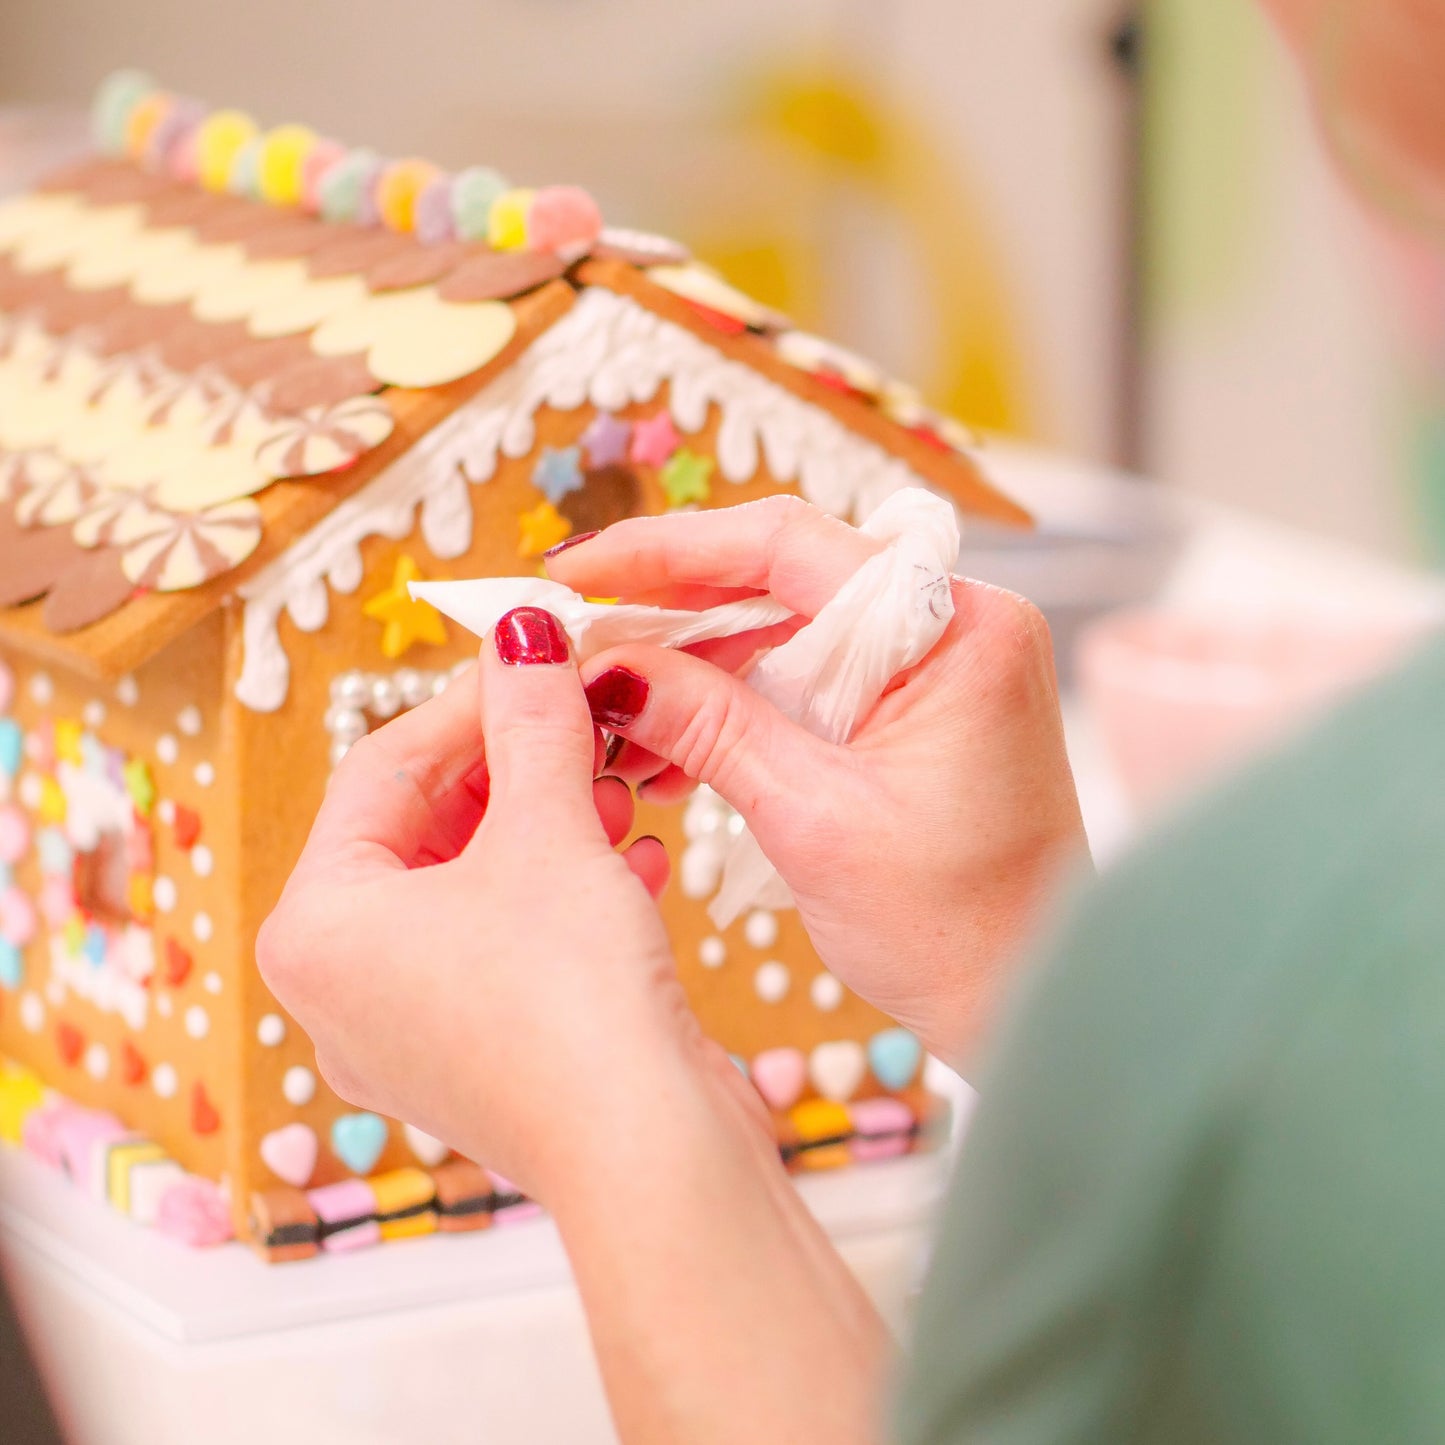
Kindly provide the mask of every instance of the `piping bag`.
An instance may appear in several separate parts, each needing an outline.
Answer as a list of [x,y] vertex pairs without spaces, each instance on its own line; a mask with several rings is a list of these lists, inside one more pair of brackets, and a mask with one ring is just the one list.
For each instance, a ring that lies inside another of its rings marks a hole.
[[[846,743],[897,674],[919,664],[937,644],[954,612],[950,578],[961,546],[957,517],[951,504],[921,488],[906,488],[892,494],[861,525],[860,532],[886,545],[844,583],[835,596],[795,636],[764,654],[747,676],[746,683],[791,719],[828,742]],[[770,596],[750,598],[699,611],[591,602],[559,583],[541,579],[489,578],[468,581],[411,583],[410,593],[477,635],[485,636],[506,613],[518,606],[541,606],[555,615],[567,633],[579,663],[623,642],[680,647],[768,627],[790,619],[796,614]],[[731,839],[719,889],[708,910],[715,927],[724,928],[747,909],[793,907],[790,891],[748,830]]]

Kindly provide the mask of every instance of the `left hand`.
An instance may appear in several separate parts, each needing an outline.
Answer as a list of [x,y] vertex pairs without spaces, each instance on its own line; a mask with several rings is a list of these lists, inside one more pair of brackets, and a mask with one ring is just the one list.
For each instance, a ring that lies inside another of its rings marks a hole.
[[654,898],[667,882],[667,856],[655,838],[614,851],[633,825],[632,794],[618,779],[595,780],[598,741],[564,633],[549,613],[522,608],[503,619],[475,667],[442,695],[358,743],[336,772],[302,858],[257,943],[258,964],[269,987],[316,1044],[318,1068],[334,1090],[351,1103],[410,1122],[513,1179],[544,1202],[569,1162],[584,1157],[600,1111],[699,1071],[742,1083],[720,1050],[704,1041],[685,1000]]

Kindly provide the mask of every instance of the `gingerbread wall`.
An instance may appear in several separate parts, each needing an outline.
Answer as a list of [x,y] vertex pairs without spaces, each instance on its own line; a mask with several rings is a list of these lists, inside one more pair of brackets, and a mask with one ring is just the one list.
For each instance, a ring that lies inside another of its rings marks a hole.
[[117,1113],[126,1124],[154,1139],[187,1168],[218,1180],[232,1168],[227,1149],[238,1114],[240,1086],[236,1015],[239,1009],[233,739],[221,689],[223,623],[213,616],[131,676],[103,682],[0,651],[0,1055],[30,1066],[65,1096]]

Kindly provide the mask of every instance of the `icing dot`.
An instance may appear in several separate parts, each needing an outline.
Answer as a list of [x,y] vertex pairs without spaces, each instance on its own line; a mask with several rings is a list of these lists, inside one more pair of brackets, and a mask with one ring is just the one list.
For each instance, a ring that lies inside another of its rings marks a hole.
[[210,1028],[210,1021],[209,1016],[205,1009],[199,1005],[194,1005],[187,1009],[184,1019],[184,1026],[187,1034],[191,1037],[198,1040],[207,1036]]
[[837,1009],[843,1000],[843,987],[834,976],[826,972],[819,975],[813,980],[810,991],[813,1003],[821,1011],[829,1012]]
[[722,966],[726,959],[726,945],[720,937],[710,936],[702,940],[699,949],[699,959],[704,967],[714,969]]
[[219,974],[213,971],[207,973],[203,980],[203,986],[207,992],[217,995],[221,993],[223,988],[223,982]]
[[34,674],[29,685],[30,698],[38,705],[47,706],[53,701],[54,689],[53,683],[48,674],[42,672]]
[[84,1067],[91,1077],[99,1081],[104,1079],[108,1073],[109,1067],[109,1055],[104,1046],[98,1043],[92,1043],[86,1051],[84,1058]]
[[771,948],[777,941],[779,930],[776,916],[770,912],[759,910],[748,915],[744,930],[746,940],[750,946],[762,950]]
[[165,913],[174,912],[178,901],[178,890],[173,880],[165,876],[157,876],[153,884],[153,898],[156,908]]
[[161,823],[168,827],[173,826],[176,818],[176,805],[171,799],[164,799],[157,806],[157,815]]
[[192,851],[190,856],[193,869],[197,876],[202,878],[209,877],[214,869],[214,859],[210,849],[204,845],[198,845]]
[[294,1066],[287,1070],[283,1078],[282,1091],[286,1101],[296,1107],[301,1107],[307,1104],[315,1097],[316,1079],[310,1070],[302,1066]]
[[203,912],[197,914],[193,922],[193,932],[196,939],[203,943],[209,942],[213,936],[214,930],[213,924],[209,915]]
[[45,1005],[39,995],[32,991],[27,991],[20,1000],[19,1013],[21,1023],[27,1032],[34,1034],[42,1031],[45,1020]]
[[286,1025],[279,1015],[272,1013],[265,1015],[259,1020],[257,1030],[258,1041],[265,1047],[278,1047],[286,1036]]
[[128,675],[120,679],[116,686],[116,697],[121,704],[127,707],[135,707],[139,700],[139,690],[138,685],[134,677]]
[[81,715],[87,727],[94,729],[98,729],[104,725],[107,714],[106,706],[98,700],[93,700],[86,703]]
[[179,753],[179,747],[175,738],[168,734],[164,734],[157,740],[155,749],[157,757],[163,764],[174,765],[178,759]]
[[153,1088],[157,1095],[163,1099],[173,1098],[178,1091],[178,1078],[175,1068],[167,1063],[161,1063],[154,1068],[151,1075]]
[[160,994],[156,1000],[157,1012],[161,1017],[168,1018],[173,1014],[173,1003],[171,997],[167,994]]
[[183,735],[191,737],[198,736],[202,730],[203,722],[200,710],[192,704],[184,708],[177,717],[177,727]]
[[759,966],[754,978],[755,987],[758,995],[763,1001],[770,1003],[780,1002],[789,991],[791,980],[789,972],[785,965],[776,961],[771,961]]
[[201,762],[195,768],[194,775],[196,783],[202,787],[209,787],[213,785],[216,776],[214,766],[208,762]]

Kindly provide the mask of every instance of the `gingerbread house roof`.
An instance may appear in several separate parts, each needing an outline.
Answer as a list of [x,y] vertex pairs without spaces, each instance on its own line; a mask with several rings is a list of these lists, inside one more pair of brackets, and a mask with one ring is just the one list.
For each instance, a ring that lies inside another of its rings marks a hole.
[[[286,125],[263,133],[239,112],[211,112],[126,74],[102,87],[95,113],[100,152],[0,205],[0,640],[85,671],[117,674],[136,667],[232,596],[277,596],[275,567],[331,519],[332,552],[357,540],[334,521],[343,504],[459,413],[487,398],[499,419],[524,426],[533,408],[563,393],[618,407],[657,387],[658,355],[672,358],[673,404],[701,426],[711,405],[733,407],[718,436],[723,472],[744,481],[764,455],[774,476],[799,483],[845,515],[879,489],[922,479],[953,496],[965,511],[1010,523],[1029,519],[981,477],[971,435],[860,357],[799,330],[660,237],[606,228],[591,199],[573,187],[520,190],[481,168],[450,176],[420,161],[385,162]],[[318,543],[318,578],[335,561]]]

